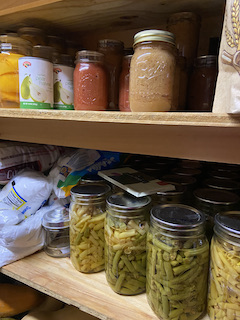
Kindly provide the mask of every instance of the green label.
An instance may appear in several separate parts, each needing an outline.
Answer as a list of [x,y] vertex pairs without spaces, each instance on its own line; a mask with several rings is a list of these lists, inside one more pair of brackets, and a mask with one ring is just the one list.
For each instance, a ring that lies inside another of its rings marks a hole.
[[67,105],[69,104],[54,104],[54,109],[63,110],[74,110],[74,106],[71,104]]
[[25,102],[21,101],[20,104],[20,108],[29,109],[52,109],[52,107],[50,103],[36,102]]

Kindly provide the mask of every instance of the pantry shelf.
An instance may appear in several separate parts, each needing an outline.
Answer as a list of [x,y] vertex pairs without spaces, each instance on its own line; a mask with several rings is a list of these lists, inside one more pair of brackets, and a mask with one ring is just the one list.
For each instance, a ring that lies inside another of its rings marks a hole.
[[[40,252],[1,268],[0,271],[4,274],[24,283],[40,291],[58,299],[68,304],[74,305],[83,311],[93,315],[103,320],[121,320],[125,319],[132,320],[155,320],[159,319],[154,314],[147,302],[145,294],[134,296],[122,296],[114,293],[108,285],[106,281],[104,272],[93,274],[83,274],[74,269],[69,258],[64,258],[58,259],[47,256],[44,252]],[[201,320],[209,320],[208,315]]]
[[144,154],[191,159],[232,163],[240,164],[240,115],[235,115],[204,113],[172,112],[164,113],[137,113],[85,111],[32,110],[16,109],[0,109],[0,138],[6,140],[13,140],[26,142],[39,143],[113,151],[117,151],[129,153]]

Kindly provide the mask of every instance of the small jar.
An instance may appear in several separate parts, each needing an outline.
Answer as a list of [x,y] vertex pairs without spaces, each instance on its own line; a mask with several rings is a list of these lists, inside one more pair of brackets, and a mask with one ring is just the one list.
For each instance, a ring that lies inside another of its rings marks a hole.
[[198,319],[204,315],[206,307],[208,270],[209,258],[209,246],[208,241],[205,235],[205,218],[203,214],[197,210],[191,207],[179,204],[172,205],[162,205],[153,207],[151,211],[150,224],[150,228],[147,237],[147,284],[146,289],[148,302],[155,314],[161,319],[167,320],[178,319],[189,319],[193,320]]
[[58,209],[47,212],[43,217],[42,224],[44,228],[45,232],[45,236],[44,251],[49,255],[53,257],[57,257],[57,258],[69,256],[70,251],[69,228],[69,210],[65,209]]
[[41,29],[33,27],[23,27],[19,29],[18,30],[18,35],[22,38],[31,42],[33,47],[34,46],[37,45],[41,45],[45,46],[46,44],[46,39],[44,31]]
[[107,214],[105,222],[105,239],[106,243],[105,252],[105,264],[106,278],[109,285],[116,293],[124,295],[135,295],[145,291],[146,281],[146,237],[149,226],[148,220],[149,208],[151,198],[147,196],[146,197],[136,198],[129,194],[118,193],[110,196],[107,200]]
[[84,50],[78,52],[76,56],[76,66],[74,72],[74,110],[94,110],[99,111],[106,110],[108,103],[107,74],[103,64],[104,60],[104,55],[98,52],[92,51],[88,51]]
[[210,55],[208,56],[201,56],[196,59],[194,64],[194,68],[192,73],[190,77],[188,95],[188,110],[197,111],[202,111],[211,112],[213,103],[216,84],[217,76],[217,56]]
[[129,84],[130,68],[130,64],[132,56],[133,55],[128,55],[123,57],[122,70],[120,75],[119,86],[119,110],[125,112],[132,111],[130,110],[129,101]]
[[239,296],[240,280],[239,276],[240,272],[240,211],[229,211],[231,212],[218,213],[215,217],[214,235],[211,244],[211,252],[209,282],[208,307],[208,314],[211,320],[220,319],[237,319],[239,314],[240,306]]
[[79,185],[72,188],[71,191],[70,216],[70,258],[73,265],[78,271],[85,273],[92,273],[104,270],[104,247],[105,243],[104,238],[104,222],[106,214],[106,199],[111,189],[107,184],[92,183],[92,184]]
[[6,34],[0,36],[0,107],[5,108],[20,108],[19,93],[19,69],[18,62],[19,58],[32,54],[32,48],[31,43],[26,40],[19,38],[19,37]]
[[152,196],[153,205],[164,204],[183,204],[185,203],[185,199],[187,188],[180,184],[175,183],[166,181],[175,187],[175,190],[168,191],[162,192],[158,192]]
[[129,98],[131,111],[168,111],[172,108],[174,79],[176,62],[176,51],[174,35],[170,32],[159,30],[147,30],[137,33],[134,37],[134,53],[131,61],[130,70],[130,85]]
[[104,39],[98,41],[98,49],[97,49],[100,53],[104,54],[104,62],[106,67],[108,71],[108,110],[118,110],[119,96],[119,79],[121,70],[123,54],[123,50],[124,46],[122,41],[110,39]]
[[207,179],[203,181],[203,183],[206,187],[220,190],[224,190],[236,193],[237,194],[239,194],[240,192],[240,183],[237,181],[232,180],[228,179],[210,178]]
[[194,59],[197,55],[198,44],[199,40],[200,22],[200,17],[196,14],[192,12],[178,12],[180,13],[175,13],[170,16],[168,20],[167,25],[168,30],[174,34],[176,38],[176,45],[180,55],[186,57],[187,61],[187,65],[188,67],[192,66]]

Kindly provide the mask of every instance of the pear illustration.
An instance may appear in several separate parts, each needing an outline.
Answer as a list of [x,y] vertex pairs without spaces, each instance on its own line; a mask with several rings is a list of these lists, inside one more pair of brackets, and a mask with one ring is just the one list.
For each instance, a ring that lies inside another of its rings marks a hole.
[[60,94],[60,98],[63,103],[64,104],[68,105],[73,104],[73,93],[64,88],[61,88]]
[[32,83],[31,77],[30,76],[26,76],[22,82],[20,92],[21,90],[21,95],[23,99],[27,99],[26,100],[30,98],[30,86]]
[[39,86],[35,84],[30,84],[30,97],[31,97],[33,101],[38,102],[45,102],[47,99],[47,95],[43,88],[42,88]]
[[54,83],[54,101],[55,103],[60,102],[60,93],[62,86],[62,85],[61,81],[58,81]]

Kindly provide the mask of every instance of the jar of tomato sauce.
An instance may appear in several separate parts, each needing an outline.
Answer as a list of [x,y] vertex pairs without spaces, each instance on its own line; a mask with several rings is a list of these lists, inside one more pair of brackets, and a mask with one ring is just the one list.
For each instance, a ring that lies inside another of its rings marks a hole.
[[129,82],[130,68],[130,64],[132,56],[133,55],[128,55],[123,57],[122,70],[120,75],[119,84],[119,110],[124,112],[131,111],[130,109],[129,102]]
[[106,71],[104,67],[104,55],[98,52],[92,51],[83,50],[76,53],[76,66],[74,72],[74,110],[93,110],[97,111],[106,110],[108,102],[107,79],[107,75]]

